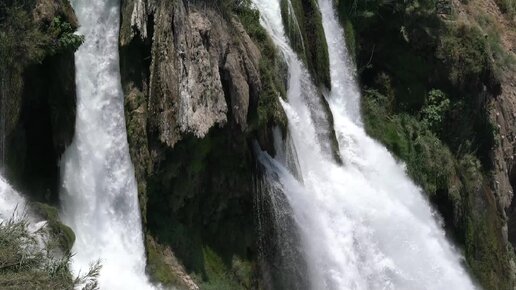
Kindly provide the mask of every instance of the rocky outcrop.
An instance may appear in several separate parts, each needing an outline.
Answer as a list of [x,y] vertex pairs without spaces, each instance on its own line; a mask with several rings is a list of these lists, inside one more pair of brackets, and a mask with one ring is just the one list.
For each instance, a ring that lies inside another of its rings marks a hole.
[[[262,120],[261,116],[280,116],[278,81],[273,67],[264,72],[264,60],[274,64],[274,50],[269,48],[267,61],[263,57],[263,43],[258,43],[249,35],[237,16],[230,12],[222,14],[216,3],[209,1],[122,1],[122,16],[120,36],[120,50],[122,82],[126,98],[126,117],[130,150],[138,183],[140,203],[147,233],[153,242],[153,248],[170,248],[189,273],[197,273],[202,280],[216,280],[208,264],[215,261],[212,252],[229,262],[230,269],[237,266],[231,257],[236,256],[252,263],[256,254],[256,241],[253,224],[253,174],[254,162],[251,144],[255,139],[267,144],[275,120]],[[248,284],[252,282],[235,274],[233,283]],[[179,280],[185,275],[176,275]]]
[[[260,52],[238,22],[224,20],[215,10],[195,11],[195,7],[189,12],[183,3],[151,3],[135,2],[131,13],[130,20],[122,23],[121,46],[127,46],[132,41],[153,41],[150,50],[151,60],[147,92],[142,92],[149,95],[149,109],[152,109],[150,124],[159,134],[160,141],[172,147],[186,134],[190,133],[201,138],[215,125],[224,125],[227,121],[228,102],[225,97],[225,89],[229,97],[230,108],[233,119],[244,131],[247,126],[248,109],[251,97],[256,102],[261,86],[259,70]],[[123,9],[127,14],[131,9],[125,4]],[[148,35],[149,31],[153,32],[152,36]]]
[[[3,84],[0,105],[2,109],[2,146],[5,165],[6,175],[17,187],[39,201],[50,202],[58,202],[59,168],[59,158],[74,136],[76,104],[75,85],[75,69],[73,49],[56,50],[54,45],[58,40],[53,38],[60,36],[49,33],[51,22],[58,18],[70,24],[72,29],[77,29],[77,20],[68,0],[36,0],[33,6],[20,8],[17,21],[24,23],[24,35],[15,37],[19,43],[17,51],[24,54],[10,62],[8,57],[16,57],[14,52],[2,59],[4,68],[7,68],[8,76],[2,75]],[[11,26],[12,31],[8,32],[5,37],[9,37],[9,33],[16,33],[16,27]]]

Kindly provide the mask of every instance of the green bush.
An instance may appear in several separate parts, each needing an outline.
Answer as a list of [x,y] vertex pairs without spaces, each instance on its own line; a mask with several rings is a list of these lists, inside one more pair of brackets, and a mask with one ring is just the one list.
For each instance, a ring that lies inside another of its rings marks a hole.
[[454,85],[465,86],[471,81],[478,83],[484,73],[491,69],[489,54],[489,49],[486,38],[478,28],[464,23],[457,23],[448,25],[448,30],[441,39],[437,52],[437,57],[448,67],[450,74],[450,79]]
[[364,95],[363,106],[364,120],[367,132],[373,137],[377,139],[381,142],[400,159],[405,161],[409,175],[431,196],[440,190],[448,191],[449,179],[455,175],[454,164],[454,158],[449,150],[427,126],[426,123],[406,114],[392,114],[388,112],[388,98],[376,91],[370,90]]
[[76,51],[85,40],[84,36],[75,34],[75,31],[69,22],[64,21],[59,17],[53,18],[53,20],[48,29],[48,33],[53,41],[50,47],[50,53],[55,54],[66,51]]
[[446,115],[450,109],[450,101],[446,95],[442,91],[438,90],[433,90],[428,93],[427,99],[422,111],[422,122],[430,129],[434,132],[438,133],[444,128],[442,128]]

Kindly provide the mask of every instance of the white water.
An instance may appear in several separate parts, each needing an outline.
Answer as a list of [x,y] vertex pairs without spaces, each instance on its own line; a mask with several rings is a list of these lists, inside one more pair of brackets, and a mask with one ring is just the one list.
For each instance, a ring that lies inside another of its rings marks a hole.
[[113,290],[122,289],[152,289],[145,275],[145,259],[142,230],[134,171],[129,156],[124,115],[124,103],[120,80],[118,48],[119,12],[119,0],[74,0],[72,3],[81,25],[78,32],[86,36],[86,41],[75,54],[78,101],[75,138],[62,158],[62,174],[63,186],[61,195],[63,207],[62,218],[75,232],[77,239],[73,249],[76,254],[73,259],[73,268],[75,272],[88,270],[89,265],[99,259],[102,265],[99,281],[101,289]]
[[12,218],[15,220],[22,218],[25,213],[26,207],[26,202],[24,198],[16,191],[15,191],[3,176],[0,176],[0,223],[5,222]]
[[[332,81],[332,91],[327,97],[335,122],[335,128],[344,165],[338,166],[323,150],[316,133],[319,129],[310,116],[309,99],[318,97],[305,87],[310,78],[303,66],[288,44],[281,20],[279,0],[252,0],[262,14],[262,23],[268,31],[289,65],[288,103],[282,103],[289,119],[289,128],[298,157],[300,178],[294,178],[282,158],[274,160],[264,153],[260,157],[264,165],[270,170],[276,172],[289,202],[302,235],[302,244],[308,264],[312,289],[474,289],[475,287],[461,263],[461,259],[446,239],[444,232],[422,192],[406,175],[403,165],[398,163],[386,149],[366,135],[360,119],[359,93],[354,79],[352,65],[347,56],[343,34],[335,16],[330,0],[319,0],[326,36],[328,40]],[[277,148],[280,153],[285,149]]]

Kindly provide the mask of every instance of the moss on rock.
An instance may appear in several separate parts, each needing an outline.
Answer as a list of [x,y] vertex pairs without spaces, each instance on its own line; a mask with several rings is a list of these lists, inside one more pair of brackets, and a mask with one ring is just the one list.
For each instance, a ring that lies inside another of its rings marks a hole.
[[[291,0],[291,7],[288,3],[288,0],[281,0],[282,16],[287,35],[290,39],[292,46],[298,54],[305,62],[309,70],[312,74],[317,84],[331,89],[331,80],[329,66],[329,59],[327,42],[322,24],[322,17],[316,0]],[[302,39],[298,36],[301,35]]]
[[47,221],[47,225],[50,229],[50,233],[57,242],[60,248],[66,253],[70,253],[76,238],[74,233],[72,229],[66,225],[61,222],[59,218],[58,209],[54,207],[43,203],[35,202],[31,204],[31,206],[34,212],[39,216]]

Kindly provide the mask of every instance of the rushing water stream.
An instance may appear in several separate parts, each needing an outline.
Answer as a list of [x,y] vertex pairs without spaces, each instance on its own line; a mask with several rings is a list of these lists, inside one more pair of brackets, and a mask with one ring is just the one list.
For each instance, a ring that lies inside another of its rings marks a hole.
[[62,173],[63,187],[61,195],[63,206],[62,219],[75,231],[77,239],[73,249],[76,254],[73,259],[74,271],[86,271],[90,263],[100,258],[102,266],[99,282],[101,289],[113,290],[122,289],[152,289],[145,275],[145,259],[142,230],[134,171],[129,155],[124,115],[124,103],[119,70],[118,43],[119,21],[119,0],[74,0],[72,3],[80,23],[79,33],[85,35],[86,41],[75,54],[78,102],[77,106],[76,130],[73,142],[62,157]]
[[[446,239],[444,232],[423,193],[407,176],[402,165],[397,162],[385,148],[366,135],[360,119],[360,97],[353,73],[353,67],[347,56],[343,32],[338,23],[330,0],[319,0],[326,37],[328,41],[332,82],[331,94],[326,95],[333,117],[343,165],[339,165],[324,152],[322,143],[328,142],[317,137],[318,125],[311,117],[311,102],[320,96],[305,88],[311,80],[303,65],[288,44],[281,19],[279,0],[253,0],[262,15],[262,23],[267,29],[289,66],[288,101],[282,103],[289,120],[289,129],[297,155],[299,177],[294,177],[292,166],[282,158],[271,159],[265,152],[260,157],[263,165],[278,178],[268,180],[279,183],[292,209],[295,220],[301,234],[301,243],[308,266],[308,275],[311,289],[474,289],[475,287],[461,263],[461,259]],[[277,148],[278,153],[286,148]],[[293,156],[284,153],[279,156]]]

